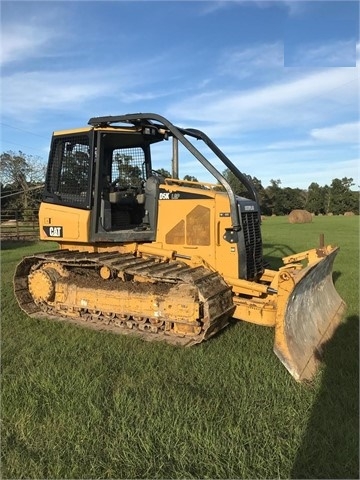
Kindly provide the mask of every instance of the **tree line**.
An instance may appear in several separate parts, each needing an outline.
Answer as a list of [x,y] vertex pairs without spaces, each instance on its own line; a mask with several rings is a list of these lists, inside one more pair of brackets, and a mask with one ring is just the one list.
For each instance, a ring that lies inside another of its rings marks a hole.
[[[354,189],[353,178],[333,179],[330,185],[321,186],[314,182],[306,189],[282,187],[280,179],[272,179],[269,186],[264,187],[259,179],[246,175],[254,184],[258,194],[262,215],[286,215],[295,209],[304,209],[316,215],[325,214],[341,215],[349,211],[359,215],[359,191]],[[16,210],[23,217],[39,207],[45,175],[45,166],[38,157],[19,152],[8,151],[1,154],[0,159],[1,205],[1,211]],[[241,183],[227,168],[222,174],[237,195],[247,197],[247,191]],[[171,173],[164,169],[160,169],[156,172],[165,177],[171,177]],[[191,181],[197,181],[196,177],[186,174],[182,180]]]
[[1,153],[0,160],[0,176],[1,198],[1,212],[3,214],[10,210],[16,210],[21,217],[32,216],[32,212],[39,207],[41,201],[42,191],[45,175],[45,167],[39,157],[35,157],[31,155],[27,155],[21,151],[17,153],[11,151]]
[[[333,179],[330,185],[321,186],[315,182],[312,182],[307,189],[293,188],[288,187],[282,188],[280,179],[274,180],[270,180],[270,185],[264,188],[260,180],[255,177],[247,176],[254,184],[258,194],[262,215],[288,215],[292,210],[299,209],[304,209],[316,215],[341,215],[347,212],[352,212],[359,215],[359,191],[353,190],[354,184],[353,179],[345,177],[341,179],[337,178]],[[228,170],[222,173],[226,179],[234,190],[236,194],[247,197],[246,191],[237,178]]]

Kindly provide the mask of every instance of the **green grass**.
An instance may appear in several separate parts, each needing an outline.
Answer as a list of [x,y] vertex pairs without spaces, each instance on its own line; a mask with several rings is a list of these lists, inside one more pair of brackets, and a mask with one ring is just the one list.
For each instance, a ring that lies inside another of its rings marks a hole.
[[240,322],[203,344],[189,349],[142,341],[137,339],[83,329],[62,323],[28,319],[18,308],[12,292],[12,277],[15,265],[22,256],[51,248],[47,243],[2,244],[2,255],[2,478],[330,478],[359,478],[358,457],[358,426],[359,410],[358,387],[358,295],[359,239],[358,217],[315,217],[313,224],[291,225],[282,217],[266,219],[262,224],[266,256],[275,264],[281,256],[317,246],[319,233],[325,233],[326,242],[342,246],[333,268],[337,289],[348,305],[344,321],[325,350],[324,365],[310,386],[296,383],[272,352],[274,330]]

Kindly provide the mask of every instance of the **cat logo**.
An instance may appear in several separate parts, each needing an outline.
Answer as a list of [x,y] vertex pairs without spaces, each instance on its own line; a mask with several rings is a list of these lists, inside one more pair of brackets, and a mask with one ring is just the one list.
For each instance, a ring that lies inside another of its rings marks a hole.
[[48,237],[54,237],[59,238],[63,237],[63,227],[61,226],[45,226],[47,227],[43,227],[43,229],[45,233]]

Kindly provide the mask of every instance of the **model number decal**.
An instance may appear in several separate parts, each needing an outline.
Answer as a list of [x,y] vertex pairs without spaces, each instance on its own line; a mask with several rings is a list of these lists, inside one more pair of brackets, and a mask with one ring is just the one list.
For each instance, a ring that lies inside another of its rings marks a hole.
[[159,192],[159,199],[162,200],[169,200],[170,198],[170,193],[161,192],[160,194]]
[[61,226],[45,226],[47,227],[43,227],[43,229],[47,236],[52,237],[56,237],[58,238],[63,237],[63,227]]
[[159,195],[159,199],[162,200],[176,200],[180,198],[180,193],[161,192],[160,192]]
[[163,190],[160,190],[158,196],[159,200],[184,200],[205,199],[211,199],[212,197],[208,195],[201,193],[201,194],[194,191],[195,192],[183,191],[179,192],[179,191],[168,192]]

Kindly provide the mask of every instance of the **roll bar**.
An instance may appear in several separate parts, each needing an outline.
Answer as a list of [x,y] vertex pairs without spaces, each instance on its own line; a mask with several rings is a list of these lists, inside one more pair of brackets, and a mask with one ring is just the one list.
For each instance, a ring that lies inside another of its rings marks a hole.
[[162,115],[151,113],[136,113],[117,116],[92,117],[87,124],[97,127],[106,127],[116,123],[129,123],[135,126],[152,126],[158,128],[165,128],[187,148],[197,159],[216,179],[225,189],[229,197],[231,210],[232,230],[237,231],[241,230],[241,224],[235,194],[227,180],[185,136],[186,135],[203,141],[222,162],[246,188],[251,199],[258,203],[258,197],[253,183],[242,173],[238,169],[230,160],[214,143],[206,134],[199,130],[190,128],[186,129],[174,125]]

